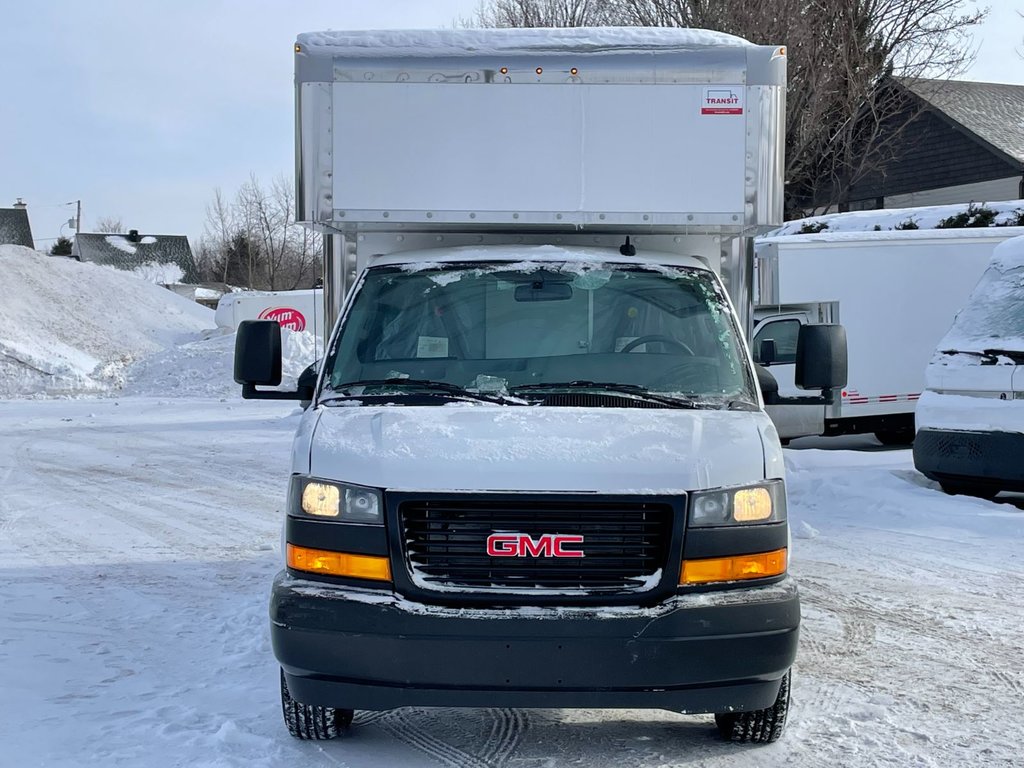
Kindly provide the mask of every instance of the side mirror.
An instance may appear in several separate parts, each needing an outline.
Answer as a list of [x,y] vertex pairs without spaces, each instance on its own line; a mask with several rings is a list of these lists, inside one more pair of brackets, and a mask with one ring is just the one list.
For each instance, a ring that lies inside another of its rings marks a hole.
[[760,364],[755,364],[755,371],[758,383],[765,405],[770,405],[777,404],[779,399],[778,392],[778,384],[773,374]]
[[282,349],[280,324],[274,321],[264,320],[250,320],[239,323],[236,336],[234,363],[234,379],[236,383],[244,385],[278,386],[281,382],[282,374]]
[[256,386],[279,386],[282,378],[282,349],[280,324],[275,321],[262,320],[240,322],[236,334],[234,365],[234,380],[243,386],[242,395],[244,399],[277,399],[300,400],[312,397],[312,387],[291,392],[257,390]]
[[777,351],[776,344],[774,339],[763,339],[760,343],[758,353],[758,363],[764,366],[769,366],[777,360]]
[[795,378],[796,386],[803,389],[830,390],[846,386],[848,379],[848,363],[847,342],[845,329],[841,325],[831,324],[819,324],[817,325],[802,325],[799,331],[796,355]]

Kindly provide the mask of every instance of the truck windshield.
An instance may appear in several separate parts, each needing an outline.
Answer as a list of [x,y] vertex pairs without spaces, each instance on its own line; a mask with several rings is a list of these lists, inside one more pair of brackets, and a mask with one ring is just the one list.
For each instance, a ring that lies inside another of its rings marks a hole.
[[1002,352],[1024,353],[1024,266],[1017,262],[995,259],[982,276],[968,300],[966,306],[958,313],[950,330],[938,346],[939,351],[983,352],[990,349]]
[[358,288],[326,362],[325,388],[347,396],[384,391],[371,382],[407,380],[410,387],[441,383],[470,392],[510,393],[532,398],[547,388],[601,389],[678,395],[692,403],[723,406],[736,401],[756,403],[752,382],[731,311],[718,281],[706,270],[585,262],[433,264],[426,268],[372,267]]

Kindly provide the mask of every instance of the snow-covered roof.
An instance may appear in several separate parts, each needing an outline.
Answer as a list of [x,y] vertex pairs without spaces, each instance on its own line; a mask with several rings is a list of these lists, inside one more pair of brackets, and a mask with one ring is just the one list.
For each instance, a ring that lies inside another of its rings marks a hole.
[[193,256],[186,235],[160,235],[81,233],[75,236],[73,255],[83,261],[112,266],[131,271],[147,264],[168,265],[177,265],[185,282],[195,282],[197,278]]
[[684,28],[602,27],[594,28],[470,29],[436,30],[380,30],[311,32],[298,35],[296,43],[306,53],[343,55],[349,57],[414,57],[504,55],[549,53],[584,53],[626,48],[640,50],[706,47],[743,47],[753,45],[742,38],[716,31]]
[[30,224],[26,208],[0,208],[0,244],[6,244],[17,245],[29,248],[34,248]]
[[[997,213],[992,222],[992,226],[1004,226],[1011,222],[1016,223],[1017,214],[1024,210],[1024,199],[973,204],[969,203],[935,206],[870,210],[822,215],[789,221],[779,228],[769,233],[765,237],[797,235],[805,228],[825,225],[823,232],[883,232],[896,229],[911,221],[921,230],[935,229],[942,220],[968,211],[971,205],[992,210]],[[963,228],[948,231],[964,232]]]
[[938,112],[1018,163],[1024,164],[1024,86],[1016,85],[950,80],[934,80],[914,78],[902,78],[899,82],[912,93],[922,99]]

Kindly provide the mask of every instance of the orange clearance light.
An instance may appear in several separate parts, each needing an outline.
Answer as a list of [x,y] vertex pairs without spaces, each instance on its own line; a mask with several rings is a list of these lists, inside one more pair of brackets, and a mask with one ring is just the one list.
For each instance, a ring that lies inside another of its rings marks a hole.
[[537,67],[536,70],[535,69],[537,75],[541,75],[543,71],[543,68],[541,67]]
[[507,67],[501,67],[499,71],[503,75],[507,75],[509,71]]
[[294,46],[294,49],[295,53],[301,53],[302,49],[300,44],[296,43]]
[[297,570],[320,574],[383,581],[391,581],[390,567],[388,558],[314,549],[294,545],[289,543],[287,547],[287,563],[289,567]]
[[575,77],[578,73],[578,69],[574,67],[573,66],[570,70],[570,74]]
[[787,550],[783,548],[771,552],[740,556],[683,561],[680,581],[681,585],[699,584],[771,577],[785,574],[787,567]]

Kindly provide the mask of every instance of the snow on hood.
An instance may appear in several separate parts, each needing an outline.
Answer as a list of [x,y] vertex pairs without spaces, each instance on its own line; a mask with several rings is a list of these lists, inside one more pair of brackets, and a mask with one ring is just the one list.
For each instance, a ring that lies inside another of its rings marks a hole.
[[296,43],[307,53],[333,54],[349,57],[409,57],[506,55],[548,53],[563,55],[576,53],[599,52],[609,48],[656,49],[671,49],[716,46],[751,46],[749,42],[739,37],[716,31],[683,28],[603,27],[597,28],[473,29],[434,30],[381,30],[312,32],[298,35]]
[[[430,407],[321,407],[319,423],[305,433],[310,435],[310,475],[393,490],[451,490],[667,493],[748,483],[765,477],[765,461],[760,433],[769,417],[751,412],[653,409],[586,409],[543,407],[510,407],[462,404]],[[305,446],[296,445],[296,457],[305,454]]]

